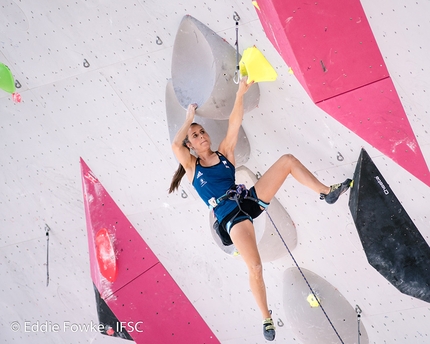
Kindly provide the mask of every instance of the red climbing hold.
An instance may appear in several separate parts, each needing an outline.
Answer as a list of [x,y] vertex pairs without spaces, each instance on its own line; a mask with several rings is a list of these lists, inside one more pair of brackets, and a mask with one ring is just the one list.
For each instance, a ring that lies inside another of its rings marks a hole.
[[116,259],[113,245],[110,236],[108,232],[104,227],[97,232],[95,239],[96,250],[96,254],[100,272],[109,282],[114,282],[117,277],[117,270]]

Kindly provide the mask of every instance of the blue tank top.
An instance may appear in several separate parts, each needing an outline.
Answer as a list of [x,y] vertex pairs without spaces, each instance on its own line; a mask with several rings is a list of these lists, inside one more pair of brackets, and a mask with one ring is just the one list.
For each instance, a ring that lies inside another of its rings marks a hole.
[[[210,206],[209,201],[213,196],[216,199],[222,196],[230,189],[234,188],[235,184],[235,168],[228,159],[219,152],[215,152],[221,161],[215,165],[208,167],[201,166],[199,157],[196,161],[196,165],[195,172],[192,184],[199,195],[208,206]],[[220,202],[214,209],[215,216],[219,222],[237,206],[236,201],[227,199]]]

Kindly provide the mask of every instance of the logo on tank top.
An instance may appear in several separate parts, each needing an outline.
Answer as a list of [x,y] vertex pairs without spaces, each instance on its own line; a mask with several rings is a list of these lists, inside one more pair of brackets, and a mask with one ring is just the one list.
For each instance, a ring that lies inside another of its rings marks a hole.
[[228,168],[230,167],[227,165],[227,161],[221,161],[223,162],[225,167]]
[[200,171],[199,170],[196,176],[196,179],[199,179],[200,185],[200,187],[202,187],[207,184],[207,180],[206,182],[203,178],[201,178],[203,175],[204,174]]

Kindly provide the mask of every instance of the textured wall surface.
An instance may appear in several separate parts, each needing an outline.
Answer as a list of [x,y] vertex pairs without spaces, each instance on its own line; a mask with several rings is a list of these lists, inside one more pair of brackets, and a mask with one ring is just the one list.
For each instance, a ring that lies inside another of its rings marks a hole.
[[[171,78],[172,54],[176,32],[183,17],[189,13],[234,46],[236,38],[234,12],[240,15],[239,34],[240,51],[256,44],[278,73],[277,81],[259,84],[260,96],[258,107],[247,113],[242,124],[252,149],[245,167],[262,174],[284,153],[293,153],[328,186],[352,176],[362,147],[366,150],[426,241],[430,242],[429,187],[316,106],[266,36],[251,1],[229,0],[200,1],[90,0],[60,1],[0,0],[0,61],[9,67],[20,85],[21,103],[14,103],[9,93],[0,90],[0,303],[0,343],[116,343],[121,340],[71,325],[98,323],[96,303],[91,276],[86,224],[79,163],[81,156],[220,341],[227,344],[262,342],[261,319],[249,288],[246,267],[239,257],[228,255],[214,242],[209,226],[208,210],[185,178],[179,191],[168,196],[167,190],[177,164],[171,152],[165,100],[166,86]],[[348,196],[331,206],[319,200],[318,196],[289,177],[276,196],[297,227],[297,245],[292,252],[299,265],[323,278],[338,290],[353,308],[358,304],[370,343],[429,343],[430,304],[401,293],[369,265],[348,207]],[[430,70],[428,66],[430,21],[430,3],[426,1],[363,1],[362,5],[386,65],[426,161],[430,165]],[[284,271],[295,266],[290,255],[264,264],[269,304],[277,323],[277,343],[302,342],[284,315]],[[47,260],[46,223],[49,227],[49,266]],[[52,326],[43,332],[42,324]],[[47,266],[49,270],[49,283],[47,287]],[[53,323],[61,327],[56,332]]]

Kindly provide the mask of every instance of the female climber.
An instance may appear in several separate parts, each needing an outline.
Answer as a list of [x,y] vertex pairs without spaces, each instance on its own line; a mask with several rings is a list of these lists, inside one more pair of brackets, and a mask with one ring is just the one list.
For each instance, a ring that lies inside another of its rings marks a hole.
[[201,125],[193,122],[197,104],[190,104],[187,109],[185,122],[176,134],[172,144],[172,149],[180,164],[178,169],[173,177],[169,193],[177,189],[182,178],[185,174],[203,200],[214,212],[217,222],[217,232],[225,245],[233,243],[248,267],[250,288],[263,317],[263,331],[265,339],[271,341],[275,339],[275,329],[267,303],[265,284],[263,278],[262,265],[258,249],[252,220],[261,214],[266,208],[289,174],[293,176],[297,181],[313,190],[330,204],[336,202],[340,195],[349,188],[351,180],[328,187],[320,182],[304,165],[291,154],[286,154],[280,157],[260,178],[248,191],[243,185],[235,185],[235,159],[234,152],[244,113],[243,104],[244,95],[253,84],[244,77],[240,81],[235,100],[229,119],[227,133],[216,151],[212,151],[210,137]]

